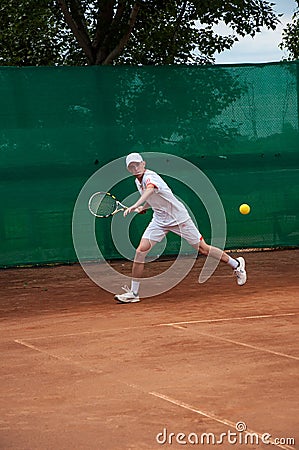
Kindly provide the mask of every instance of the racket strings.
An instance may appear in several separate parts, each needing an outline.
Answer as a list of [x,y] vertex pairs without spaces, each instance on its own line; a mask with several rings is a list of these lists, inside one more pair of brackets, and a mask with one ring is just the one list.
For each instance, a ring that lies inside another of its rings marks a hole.
[[117,205],[115,199],[109,195],[105,194],[97,194],[92,200],[90,206],[93,212],[98,216],[104,216],[112,214],[115,210]]

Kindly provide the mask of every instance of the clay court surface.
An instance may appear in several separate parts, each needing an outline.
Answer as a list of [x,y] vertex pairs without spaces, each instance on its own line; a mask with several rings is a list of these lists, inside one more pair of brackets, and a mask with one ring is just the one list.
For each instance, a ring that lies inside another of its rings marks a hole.
[[[247,262],[248,284],[238,288],[228,266],[220,265],[210,280],[200,285],[197,280],[203,260],[200,256],[188,277],[169,292],[134,304],[124,305],[116,303],[111,294],[101,289],[88,278],[79,265],[1,270],[1,372],[0,449],[52,450],[127,449],[189,448],[258,449],[280,448],[284,449],[299,448],[298,391],[299,382],[298,313],[299,281],[298,272],[299,250],[244,253]],[[171,261],[151,263],[147,270],[164,270]],[[114,262],[113,266],[129,273],[130,265]],[[252,440],[235,442],[231,432],[240,440],[252,432]],[[248,429],[242,432],[235,429],[238,422],[244,422]],[[271,444],[262,443],[262,434]]]

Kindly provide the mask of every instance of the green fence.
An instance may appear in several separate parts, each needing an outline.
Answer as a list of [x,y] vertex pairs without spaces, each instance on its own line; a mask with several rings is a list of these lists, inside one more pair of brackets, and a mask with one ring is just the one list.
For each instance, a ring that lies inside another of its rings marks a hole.
[[[180,156],[194,163],[211,179],[223,203],[227,219],[227,248],[240,248],[290,246],[298,246],[299,177],[298,173],[299,151],[298,114],[299,62],[267,64],[200,67],[177,66],[173,67],[128,67],[0,68],[0,178],[1,194],[0,233],[0,263],[2,267],[16,265],[76,261],[71,232],[73,208],[81,188],[91,175],[107,163],[134,150],[169,153]],[[104,244],[104,253],[107,258],[119,257],[110,237],[109,220],[95,224],[100,245]],[[209,242],[210,228],[208,213],[199,204],[194,213],[204,236]],[[149,217],[138,217],[132,221],[132,239],[136,244]],[[179,196],[188,203],[192,200],[192,194],[183,186],[171,178],[169,182]],[[249,203],[253,209],[248,216],[239,215],[238,206],[244,202]],[[176,253],[178,246],[177,238],[170,238],[165,253]],[[133,180],[127,181],[123,197],[135,190]]]

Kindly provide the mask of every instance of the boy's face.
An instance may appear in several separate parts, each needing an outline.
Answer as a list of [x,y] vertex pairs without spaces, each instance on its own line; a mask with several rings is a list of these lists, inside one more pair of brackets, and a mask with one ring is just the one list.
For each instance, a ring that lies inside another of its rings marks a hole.
[[139,176],[143,174],[145,170],[145,161],[140,161],[142,162],[131,162],[128,167],[128,171],[133,175],[135,176]]

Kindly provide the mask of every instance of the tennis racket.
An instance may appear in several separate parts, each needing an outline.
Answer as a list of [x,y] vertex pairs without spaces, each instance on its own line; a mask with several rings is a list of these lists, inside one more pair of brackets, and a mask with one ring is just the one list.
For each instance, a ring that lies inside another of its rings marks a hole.
[[95,216],[101,218],[106,218],[112,216],[121,211],[123,211],[128,208],[117,200],[113,194],[106,192],[95,192],[90,198],[88,204],[89,211]]

